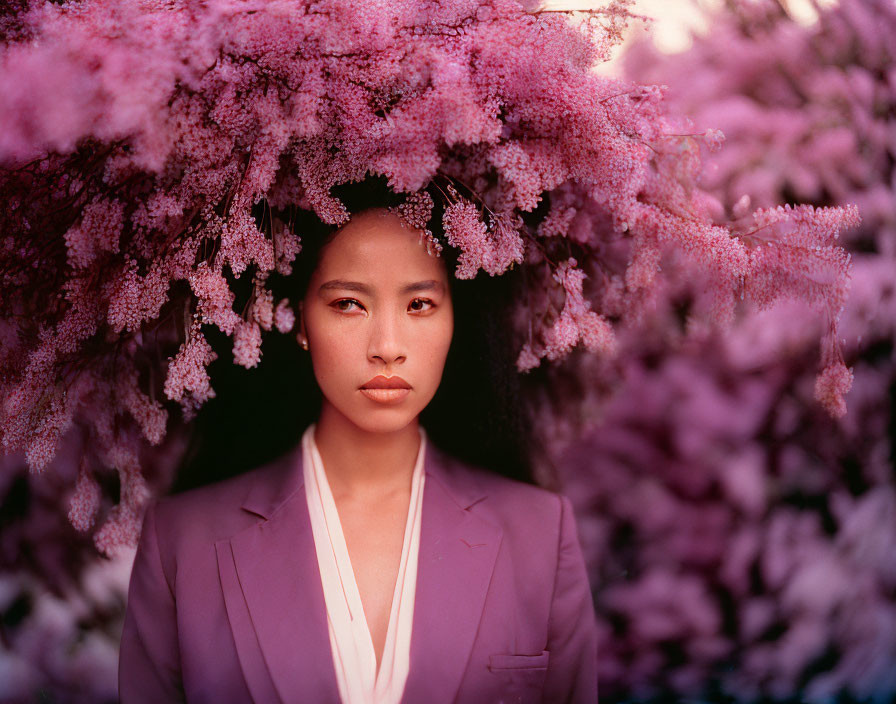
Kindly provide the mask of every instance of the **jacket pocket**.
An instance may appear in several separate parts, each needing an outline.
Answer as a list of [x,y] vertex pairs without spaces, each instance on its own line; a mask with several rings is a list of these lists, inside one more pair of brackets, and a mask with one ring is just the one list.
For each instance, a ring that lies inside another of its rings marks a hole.
[[519,654],[493,654],[489,656],[489,671],[521,670],[546,670],[549,659],[549,651],[545,650],[538,654],[531,655]]

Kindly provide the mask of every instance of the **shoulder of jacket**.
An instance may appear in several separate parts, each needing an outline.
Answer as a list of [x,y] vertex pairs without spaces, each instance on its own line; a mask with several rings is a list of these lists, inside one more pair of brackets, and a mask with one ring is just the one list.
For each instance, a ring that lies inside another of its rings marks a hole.
[[505,476],[471,463],[450,456],[447,461],[451,471],[460,474],[461,481],[484,498],[473,505],[472,509],[481,512],[493,513],[502,518],[501,523],[506,524],[508,518],[528,516],[531,521],[542,525],[559,524],[562,496],[547,488]]
[[240,509],[252,489],[259,484],[277,481],[286,468],[283,462],[286,455],[281,455],[259,467],[235,476],[175,494],[160,497],[156,502],[156,525],[176,541],[192,536],[205,542],[218,540],[258,520],[251,514]]
[[[568,498],[547,488],[504,476],[484,468],[454,459],[451,468],[460,484],[469,486],[468,495],[477,497],[468,510],[479,518],[501,529],[502,533],[501,544],[510,562],[520,575],[538,575],[542,581],[545,575],[553,575],[557,565],[564,532],[569,530],[567,512],[569,505]],[[538,591],[536,581],[530,585]],[[547,590],[546,582],[539,582]]]

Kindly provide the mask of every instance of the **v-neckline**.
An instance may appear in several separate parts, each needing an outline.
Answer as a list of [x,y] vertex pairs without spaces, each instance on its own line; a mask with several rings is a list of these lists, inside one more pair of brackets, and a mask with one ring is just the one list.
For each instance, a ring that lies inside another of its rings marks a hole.
[[[402,546],[396,578],[392,586],[392,591],[386,636],[381,661],[376,663],[376,650],[372,638],[371,627],[366,614],[358,585],[354,568],[342,525],[342,518],[331,494],[326,500],[332,501],[332,508],[336,518],[335,537],[336,543],[334,547],[341,555],[341,559],[337,559],[337,568],[343,583],[350,615],[353,621],[359,613],[365,628],[366,636],[365,643],[369,645],[369,657],[374,663],[374,687],[378,680],[381,669],[391,645],[394,640],[398,605],[400,601],[399,586],[402,582],[401,578],[402,570],[408,558],[409,534],[411,527],[412,505],[409,501],[402,541]],[[346,567],[344,576],[340,565]]]
[[[423,475],[419,453],[425,451],[423,438],[416,462],[404,530],[399,567],[393,587],[386,635],[381,661],[377,663],[370,625],[367,620],[338,510],[323,467],[323,462],[312,434],[309,439],[313,465],[312,472],[324,510],[324,516],[335,564],[353,629],[363,628],[363,662],[368,674],[373,670],[373,690],[377,689],[384,663],[393,656],[401,594],[399,586],[404,584],[403,576],[406,572],[416,512],[422,508],[419,495],[422,491]],[[360,617],[360,626],[356,621]]]

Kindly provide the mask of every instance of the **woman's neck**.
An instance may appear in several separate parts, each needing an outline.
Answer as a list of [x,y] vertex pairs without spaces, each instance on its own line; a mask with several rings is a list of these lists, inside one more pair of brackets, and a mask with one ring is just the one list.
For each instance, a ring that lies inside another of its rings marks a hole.
[[361,429],[332,407],[324,403],[320,417],[316,424],[314,437],[334,500],[376,501],[398,494],[410,492],[413,472],[420,444],[420,437],[417,419],[403,428],[393,432],[372,432]]

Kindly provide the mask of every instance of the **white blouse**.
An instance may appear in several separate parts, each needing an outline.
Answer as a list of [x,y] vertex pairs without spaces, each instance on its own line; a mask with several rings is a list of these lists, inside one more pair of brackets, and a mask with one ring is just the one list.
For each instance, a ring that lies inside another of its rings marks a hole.
[[398,574],[394,590],[384,649],[378,673],[375,652],[338,513],[314,438],[315,423],[307,428],[302,437],[304,485],[327,610],[330,642],[341,701],[345,704],[399,704],[408,674],[416,583],[423,494],[426,434],[423,428],[418,426],[421,440],[412,479],[411,493]]

